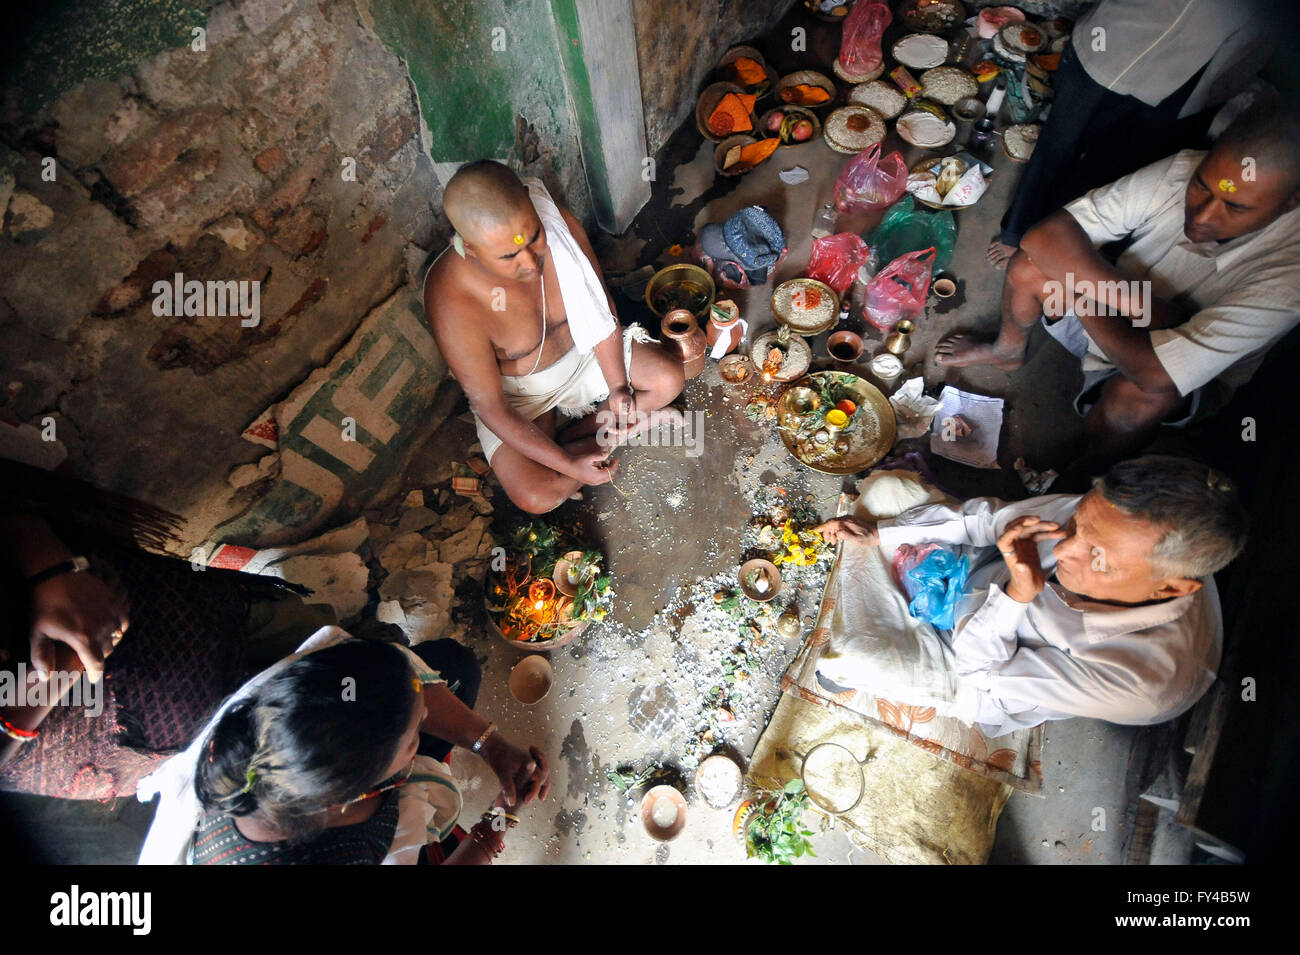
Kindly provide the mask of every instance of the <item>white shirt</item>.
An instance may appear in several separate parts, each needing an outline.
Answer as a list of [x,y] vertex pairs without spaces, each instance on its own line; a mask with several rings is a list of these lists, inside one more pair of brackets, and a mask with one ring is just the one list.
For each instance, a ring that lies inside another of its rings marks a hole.
[[1205,65],[1206,69],[1179,113],[1182,117],[1223,102],[1239,91],[1268,59],[1270,49],[1261,4],[1254,0],[1103,0],[1076,21],[1071,41],[1082,66],[1096,83],[1115,93],[1132,96],[1154,107],[1187,83]]
[[[1192,317],[1181,326],[1149,332],[1155,354],[1182,396],[1216,379],[1230,392],[1249,380],[1271,346],[1300,321],[1300,207],[1287,212],[1262,229],[1222,243],[1192,243],[1183,233],[1185,188],[1206,153],[1186,149],[1091,192],[1065,206],[1096,246],[1130,235],[1135,240],[1117,261],[1117,268],[1130,279],[1151,281],[1151,293],[1186,308]],[[1114,367],[1089,336],[1089,355],[1083,365],[1085,371]]]
[[[1221,656],[1222,624],[1218,596],[1212,577],[1194,594],[1144,606],[1118,606],[1093,602],[1050,581],[1033,601],[1021,604],[1004,593],[1010,574],[996,549],[996,540],[1014,518],[1031,514],[1065,525],[1079,504],[1080,495],[1050,495],[1008,504],[994,498],[973,498],[958,509],[945,504],[921,506],[878,524],[882,547],[890,560],[899,544],[938,541],[971,549],[973,571],[959,609],[952,639],[960,681],[956,701],[948,715],[979,725],[990,737],[1077,715],[1133,725],[1158,724],[1187,710],[1212,685]],[[1041,565],[1049,579],[1055,572],[1054,540],[1039,544]]]

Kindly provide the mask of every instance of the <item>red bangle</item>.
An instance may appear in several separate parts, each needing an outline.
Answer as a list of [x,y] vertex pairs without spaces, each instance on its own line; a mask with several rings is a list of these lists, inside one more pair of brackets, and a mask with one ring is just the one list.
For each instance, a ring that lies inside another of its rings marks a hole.
[[489,831],[484,831],[486,827],[481,821],[469,830],[470,836],[484,851],[492,861],[504,848],[504,842],[494,833],[489,834]]
[[3,728],[3,732],[12,739],[21,742],[26,742],[34,740],[39,736],[38,731],[32,730],[25,730],[15,726],[7,720],[0,720],[0,724]]

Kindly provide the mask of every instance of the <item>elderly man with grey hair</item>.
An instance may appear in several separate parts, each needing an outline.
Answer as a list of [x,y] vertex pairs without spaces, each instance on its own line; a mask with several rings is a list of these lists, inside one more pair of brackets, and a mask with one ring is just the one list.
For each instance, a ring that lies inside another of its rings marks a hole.
[[859,546],[881,545],[889,558],[900,544],[937,541],[972,552],[972,569],[951,637],[960,683],[950,714],[996,735],[1054,720],[1081,715],[1123,724],[1154,724],[1173,718],[1192,706],[1213,682],[1221,655],[1223,626],[1213,574],[1231,562],[1244,546],[1247,519],[1232,483],[1202,463],[1175,457],[1150,455],[1117,464],[1084,495],[1046,495],[1013,503],[978,497],[959,506],[925,505],[876,523],[840,517],[822,526],[828,540]]

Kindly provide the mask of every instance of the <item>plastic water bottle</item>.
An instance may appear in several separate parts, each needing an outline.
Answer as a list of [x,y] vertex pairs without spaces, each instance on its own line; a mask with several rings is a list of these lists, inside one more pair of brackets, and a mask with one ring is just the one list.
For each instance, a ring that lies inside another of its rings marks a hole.
[[831,202],[827,202],[821,208],[813,220],[811,234],[813,238],[820,238],[828,236],[834,233],[836,227],[837,215]]

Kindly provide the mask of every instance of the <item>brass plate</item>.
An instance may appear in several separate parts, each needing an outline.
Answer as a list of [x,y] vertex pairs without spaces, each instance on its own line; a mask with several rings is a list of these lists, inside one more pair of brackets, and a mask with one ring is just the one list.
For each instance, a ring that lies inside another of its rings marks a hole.
[[789,398],[793,389],[800,386],[807,386],[818,392],[836,378],[855,395],[858,410],[853,419],[854,427],[852,431],[841,432],[840,436],[849,441],[849,447],[844,453],[823,456],[820,452],[811,449],[811,440],[799,437],[797,431],[778,424],[778,431],[787,449],[795,459],[816,471],[837,475],[853,474],[871,467],[883,459],[897,440],[896,421],[892,405],[874,385],[855,375],[843,372],[821,371],[807,376],[785,390],[777,400],[777,422],[782,422],[786,413],[790,411]]
[[[779,323],[786,325],[796,334],[807,337],[814,337],[834,326],[838,318],[840,301],[837,293],[826,284],[813,279],[801,277],[781,283],[773,292],[770,304],[772,314]],[[823,310],[823,319],[808,316],[806,311],[795,307],[793,296],[806,292],[817,292],[820,297],[818,303],[827,302],[829,307]]]

